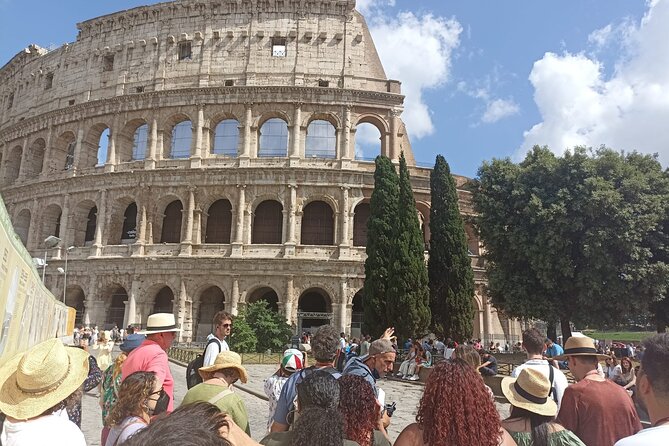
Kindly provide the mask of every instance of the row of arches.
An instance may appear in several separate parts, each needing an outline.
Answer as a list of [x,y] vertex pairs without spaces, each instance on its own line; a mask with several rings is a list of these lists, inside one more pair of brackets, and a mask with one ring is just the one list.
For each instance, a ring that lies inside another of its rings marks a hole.
[[[224,116],[209,128],[200,128],[187,115],[179,114],[171,117],[152,137],[150,123],[143,119],[134,119],[121,126],[117,136],[107,123],[94,124],[80,136],[80,145],[74,130],[66,130],[56,136],[53,141],[47,142],[48,137],[38,137],[30,142],[5,145],[5,153],[0,155],[0,164],[3,185],[11,184],[20,179],[30,179],[44,173],[70,170],[74,168],[89,168],[145,160],[151,156],[158,159],[184,159],[192,156],[197,145],[208,147],[208,156],[219,156],[236,157],[244,152],[242,133],[244,128],[236,118]],[[337,119],[329,115],[314,115],[315,119],[308,121],[304,138],[303,157],[333,159],[338,156],[339,134],[341,128]],[[287,118],[272,115],[260,120],[257,129],[257,144],[254,157],[288,157],[294,134],[290,132]],[[354,136],[358,130],[360,138],[355,140],[355,159],[370,160],[382,152],[383,136],[386,132],[382,121],[362,118],[351,131]],[[206,145],[199,140],[198,132],[205,133]],[[160,153],[150,154],[152,143]],[[152,125],[159,125],[154,121]]]

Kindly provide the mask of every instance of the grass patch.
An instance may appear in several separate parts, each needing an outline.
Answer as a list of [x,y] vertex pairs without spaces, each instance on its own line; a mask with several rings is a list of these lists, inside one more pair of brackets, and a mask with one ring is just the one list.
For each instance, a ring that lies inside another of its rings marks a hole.
[[603,331],[584,331],[584,334],[594,339],[600,340],[615,341],[628,341],[639,342],[650,336],[651,336],[657,333],[653,332],[631,332],[617,331],[613,332]]

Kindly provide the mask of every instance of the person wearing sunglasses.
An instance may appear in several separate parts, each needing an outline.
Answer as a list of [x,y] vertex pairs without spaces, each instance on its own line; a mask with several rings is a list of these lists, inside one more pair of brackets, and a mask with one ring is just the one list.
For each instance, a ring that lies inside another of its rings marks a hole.
[[123,444],[128,438],[148,425],[152,417],[166,411],[168,406],[169,398],[157,379],[154,372],[134,372],[123,380],[119,389],[117,402],[112,408],[106,420],[106,424],[111,427],[109,434],[103,446],[117,446]]
[[207,343],[204,354],[203,365],[205,367],[213,365],[218,354],[224,351],[229,351],[230,349],[225,339],[230,336],[233,324],[231,314],[225,311],[219,311],[214,316],[212,326],[213,333],[209,334],[207,338]]

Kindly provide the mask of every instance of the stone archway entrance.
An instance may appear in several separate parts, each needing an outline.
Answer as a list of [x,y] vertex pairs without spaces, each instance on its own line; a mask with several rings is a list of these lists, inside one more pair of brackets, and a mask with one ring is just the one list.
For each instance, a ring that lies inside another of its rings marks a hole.
[[276,292],[272,288],[266,287],[261,287],[252,292],[248,299],[247,298],[247,303],[254,303],[263,300],[267,302],[270,309],[276,312],[280,311],[279,310],[278,303],[278,296]]
[[119,328],[123,328],[125,313],[125,303],[128,299],[128,295],[124,288],[118,287],[112,291],[110,296],[111,302],[108,310],[104,328],[107,329],[111,329],[115,325]]
[[350,336],[360,338],[362,334],[362,326],[364,314],[363,311],[363,304],[362,302],[363,298],[362,293],[362,289],[355,294],[352,302],[352,306],[351,329]]
[[305,331],[310,331],[313,333],[319,326],[332,324],[333,316],[330,297],[326,291],[316,288],[312,288],[303,292],[299,299],[297,316],[298,326],[298,333],[300,334]]
[[224,310],[225,295],[219,287],[215,286],[211,286],[202,292],[200,299],[200,303],[197,320],[195,322],[195,327],[193,331],[193,341],[198,342],[204,342],[213,329],[213,316],[219,311]]
[[68,286],[65,298],[65,303],[67,306],[75,308],[76,312],[75,319],[75,326],[78,326],[84,323],[85,303],[85,294],[83,290],[80,286],[74,285],[76,286]]

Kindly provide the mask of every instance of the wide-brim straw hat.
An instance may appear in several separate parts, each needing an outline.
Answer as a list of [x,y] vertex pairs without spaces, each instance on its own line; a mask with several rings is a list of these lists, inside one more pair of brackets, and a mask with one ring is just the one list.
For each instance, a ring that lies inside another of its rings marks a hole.
[[65,347],[59,339],[50,339],[34,346],[27,351],[14,357],[0,367],[0,412],[17,420],[24,420],[38,416],[65,399],[80,387],[88,375],[89,369],[89,354],[82,349]]
[[603,354],[599,354],[594,346],[594,340],[588,337],[582,336],[572,336],[566,341],[563,354],[552,358],[552,359],[560,361],[567,360],[569,356],[595,356],[599,359],[605,359],[610,356]]
[[212,365],[199,368],[199,373],[203,380],[207,380],[212,378],[215,372],[226,369],[236,369],[238,372],[242,383],[246,383],[248,380],[248,374],[246,370],[242,365],[240,356],[238,353],[230,351],[223,351],[217,355],[215,361]]
[[524,368],[517,378],[508,377],[502,378],[501,390],[511,405],[531,412],[543,416],[556,416],[558,408],[557,404],[549,394],[551,389],[551,384],[549,380],[541,371],[530,368]]
[[179,332],[182,330],[177,327],[174,314],[170,313],[156,313],[148,316],[146,329],[137,333],[146,335],[167,332]]

